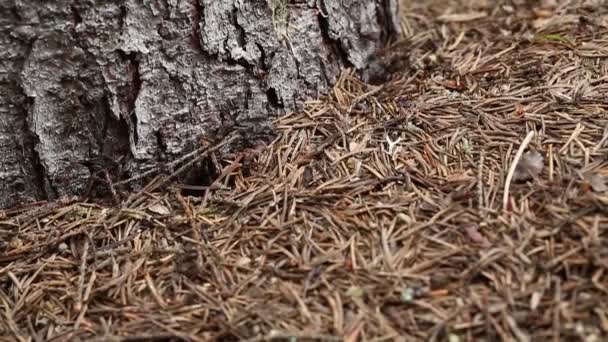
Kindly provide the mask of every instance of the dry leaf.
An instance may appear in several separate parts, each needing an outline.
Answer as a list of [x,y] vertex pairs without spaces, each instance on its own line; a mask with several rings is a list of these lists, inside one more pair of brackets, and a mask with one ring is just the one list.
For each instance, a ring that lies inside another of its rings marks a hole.
[[251,264],[251,260],[249,257],[243,256],[236,261],[236,266],[239,267],[247,267]]
[[608,186],[606,183],[606,178],[599,174],[595,173],[586,177],[590,185],[594,192],[604,192],[608,190]]
[[539,18],[533,21],[533,26],[538,32],[543,31],[547,31],[551,28],[561,27],[578,23],[580,16],[572,14],[573,15],[564,15],[556,17],[546,18]]
[[542,171],[544,166],[544,157],[539,152],[535,151],[529,151],[524,153],[517,166],[514,172],[513,177],[513,181],[520,181],[527,180],[534,177],[538,176]]
[[347,290],[346,295],[350,297],[362,297],[364,294],[364,290],[360,287],[356,286],[352,286]]
[[542,295],[540,292],[535,291],[532,294],[530,302],[530,308],[532,311],[536,310],[540,302]]
[[541,8],[536,8],[532,10],[534,14],[537,18],[548,18],[552,16],[553,14],[554,13],[550,10]]
[[13,237],[15,238],[11,239],[8,245],[11,249],[16,250],[21,248],[24,244],[22,240],[17,237]]
[[465,227],[465,233],[466,231],[468,237],[475,243],[480,245],[485,248],[489,248],[491,245],[490,241],[486,238],[478,231],[476,226],[472,225],[470,225]]
[[469,182],[475,178],[472,174],[471,170],[465,170],[467,171],[455,173],[447,176],[446,180],[450,183],[462,183]]
[[447,81],[440,82],[438,82],[446,88],[453,90],[458,90],[460,91],[466,89],[465,85],[461,82],[458,80],[445,80]]
[[514,115],[519,118],[523,117],[525,113],[525,110],[523,105],[519,103],[518,102],[515,106],[515,111]]
[[163,205],[159,203],[157,203],[153,205],[149,207],[148,206],[148,210],[154,213],[161,215],[166,215],[170,214],[170,212],[168,208]]

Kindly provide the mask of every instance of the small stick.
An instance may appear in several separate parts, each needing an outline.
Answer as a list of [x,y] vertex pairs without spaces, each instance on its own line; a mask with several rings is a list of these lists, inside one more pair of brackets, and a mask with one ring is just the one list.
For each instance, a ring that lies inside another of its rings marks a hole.
[[530,131],[520,146],[512,163],[506,178],[504,191],[503,198],[503,210],[507,210],[509,199],[509,191],[511,182],[516,168],[522,156],[524,151],[527,147],[531,141],[534,135],[534,131]]
[[79,328],[83,320],[88,309],[88,304],[92,289],[96,279],[96,273],[97,272],[93,271],[90,277],[89,283],[88,284],[85,290],[83,300],[82,298],[83,304],[83,305],[80,309],[80,311],[75,323],[75,328]]
[[548,159],[549,165],[549,180],[552,182],[554,178],[554,174],[553,155],[553,144],[549,144],[548,148],[549,150],[549,161]]
[[484,192],[483,177],[483,170],[485,154],[485,150],[482,150],[480,154],[480,158],[478,170],[477,184],[478,196],[478,209],[480,210],[483,208],[484,204],[484,197],[483,190]]
[[386,86],[382,85],[376,87],[370,91],[361,95],[354,99],[354,100],[349,108],[348,112],[349,114],[353,111],[354,107],[362,101],[366,99],[371,96],[373,96],[377,94],[385,88],[385,87]]
[[566,152],[568,148],[572,141],[578,137],[583,130],[584,132],[585,127],[579,123],[576,127],[571,135],[564,145],[563,145],[559,151],[560,155]]
[[560,316],[559,303],[561,303],[561,283],[559,278],[555,278],[555,287],[554,302],[555,304],[553,310],[553,320],[552,324],[553,332],[553,342],[560,342]]
[[[78,290],[78,295],[77,302],[75,305],[76,310],[81,312],[84,304],[83,295],[84,297],[84,288],[86,271],[86,267],[87,255],[89,247],[89,241],[88,239],[84,241],[84,245],[82,249],[80,269],[80,276]],[[75,324],[75,328],[77,328],[79,324],[78,320]]]
[[108,171],[104,169],[103,173],[105,177],[105,180],[110,191],[115,205],[118,206],[120,205],[120,200],[115,189]]
[[214,180],[210,186],[210,188],[216,187],[220,187],[221,185],[220,186],[221,181],[225,178],[231,173],[238,169],[238,168],[242,166],[240,162],[244,158],[244,154],[242,153],[237,156],[237,157],[229,166],[225,167],[219,176]]

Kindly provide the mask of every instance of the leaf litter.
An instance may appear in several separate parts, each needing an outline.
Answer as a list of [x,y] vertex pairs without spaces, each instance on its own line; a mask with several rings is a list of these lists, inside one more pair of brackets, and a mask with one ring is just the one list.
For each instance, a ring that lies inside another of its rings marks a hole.
[[[608,172],[606,136],[608,79],[608,10],[597,2],[469,1],[410,2],[403,14],[404,40],[393,45],[409,63],[381,87],[364,84],[346,69],[329,95],[275,121],[277,139],[250,157],[220,156],[219,146],[202,149],[191,158],[215,157],[223,168],[219,178],[199,196],[186,196],[172,189],[172,177],[160,175],[142,191],[123,193],[124,180],[116,180],[116,196],[124,196],[120,207],[105,202],[71,199],[8,209],[0,213],[0,336],[9,340],[98,341],[343,341],[394,340],[398,341],[565,340],[597,341],[608,335],[608,196],[604,177]],[[511,166],[513,182],[506,185]]]

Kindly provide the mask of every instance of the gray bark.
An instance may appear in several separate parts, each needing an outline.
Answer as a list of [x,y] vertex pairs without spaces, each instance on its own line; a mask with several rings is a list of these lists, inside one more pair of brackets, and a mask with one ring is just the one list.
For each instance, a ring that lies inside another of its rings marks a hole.
[[283,0],[63,0],[47,1],[3,0],[0,8],[0,209],[35,200],[83,194],[96,170],[108,169],[113,179],[124,178],[193,150],[201,140],[236,132],[240,139],[228,148],[239,148],[253,141],[271,136],[270,121],[278,115],[298,108],[303,101],[327,92],[335,81],[341,68],[347,65],[363,71],[382,47],[380,43],[398,32],[398,0],[293,1]]

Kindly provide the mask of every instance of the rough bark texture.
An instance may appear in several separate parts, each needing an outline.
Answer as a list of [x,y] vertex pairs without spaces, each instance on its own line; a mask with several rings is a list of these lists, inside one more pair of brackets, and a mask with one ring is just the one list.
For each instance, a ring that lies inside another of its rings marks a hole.
[[269,136],[271,118],[296,108],[305,100],[326,92],[335,81],[341,67],[350,66],[363,70],[379,50],[383,41],[398,31],[397,0],[303,1],[269,0],[63,0],[45,1],[5,0],[0,3],[0,194],[0,207],[10,207],[28,201],[84,193],[95,170],[107,169],[115,179],[128,176],[194,149],[202,138],[238,133],[240,145]]

